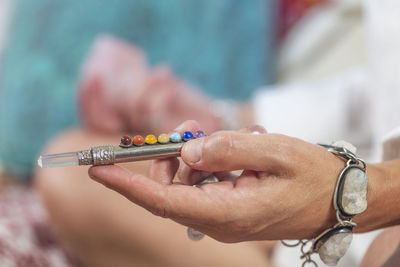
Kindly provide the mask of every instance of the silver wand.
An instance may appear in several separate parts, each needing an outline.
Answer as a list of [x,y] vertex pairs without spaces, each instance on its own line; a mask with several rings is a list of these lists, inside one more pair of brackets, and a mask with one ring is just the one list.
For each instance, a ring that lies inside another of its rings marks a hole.
[[144,160],[156,159],[174,157],[179,157],[181,149],[183,146],[184,142],[196,138],[200,138],[205,136],[204,132],[200,130],[194,134],[188,131],[184,132],[181,136],[179,133],[173,133],[170,135],[162,134],[157,138],[153,135],[148,135],[144,138],[137,134],[133,139],[129,136],[122,136],[120,146],[109,145],[93,147],[87,150],[79,150],[81,151],[44,155],[40,156],[38,160],[38,164],[41,168],[45,168],[69,166],[90,165],[96,166]]
[[119,163],[136,161],[154,159],[173,157],[177,157],[180,156],[180,151],[184,143],[180,143],[156,144],[152,145],[136,146],[125,148],[118,146],[109,145],[92,147],[91,149],[65,153],[44,155],[40,156],[38,160],[38,165],[42,168],[61,167],[66,166],[89,165],[97,166],[100,165],[110,165],[115,163]]

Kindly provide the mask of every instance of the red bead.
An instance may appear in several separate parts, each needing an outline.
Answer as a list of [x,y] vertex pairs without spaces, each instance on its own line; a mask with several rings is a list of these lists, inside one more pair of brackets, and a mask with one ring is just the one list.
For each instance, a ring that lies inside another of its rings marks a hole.
[[131,137],[127,136],[123,136],[122,138],[121,136],[121,143],[122,145],[129,146],[131,143],[132,142]]
[[142,136],[138,135],[136,135],[135,137],[134,135],[133,141],[132,141],[134,145],[139,146],[144,144],[145,140]]

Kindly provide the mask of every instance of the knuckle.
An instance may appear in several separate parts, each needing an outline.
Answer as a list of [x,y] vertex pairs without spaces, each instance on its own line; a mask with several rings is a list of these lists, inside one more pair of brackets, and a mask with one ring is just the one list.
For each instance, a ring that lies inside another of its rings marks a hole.
[[[226,162],[226,159],[228,159],[232,156],[234,149],[234,138],[232,132],[221,132],[211,136],[204,142],[203,152],[203,156],[202,158],[211,160],[210,161],[213,165],[218,166]],[[215,149],[217,146],[218,150]]]
[[171,204],[169,200],[168,199],[168,193],[169,195],[168,189],[164,191],[160,192],[152,197],[152,199],[142,203],[141,207],[142,206],[154,215],[164,218],[171,218],[172,214],[173,213]]
[[148,209],[153,215],[164,218],[169,218],[167,211],[165,207],[154,207],[156,208],[152,208]]
[[170,213],[171,208],[170,210],[169,202],[166,200],[159,200],[157,204],[154,205],[154,204],[149,207],[148,210],[154,215],[164,218],[170,218],[171,214]]

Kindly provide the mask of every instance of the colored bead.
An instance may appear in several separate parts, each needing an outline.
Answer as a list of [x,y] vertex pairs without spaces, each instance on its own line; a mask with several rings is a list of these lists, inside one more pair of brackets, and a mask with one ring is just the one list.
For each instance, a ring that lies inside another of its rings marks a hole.
[[144,144],[145,143],[145,139],[140,135],[135,135],[137,136],[134,136],[132,143],[136,146],[140,146]]
[[193,139],[193,133],[189,132],[191,131],[187,131],[183,133],[182,137],[184,141],[187,141]]
[[168,143],[170,139],[168,135],[166,134],[161,134],[160,136],[159,134],[158,141],[159,143],[163,144]]
[[194,137],[196,138],[200,138],[205,136],[205,134],[202,130],[198,130],[195,134]]
[[182,139],[180,134],[176,132],[174,134],[173,132],[170,136],[170,141],[174,143],[177,143],[181,142]]
[[147,135],[145,139],[145,143],[148,144],[153,144],[157,143],[157,138],[153,135]]
[[127,136],[123,136],[122,138],[121,136],[121,141],[120,146],[125,147],[129,147],[131,145],[131,141],[132,143],[131,137]]

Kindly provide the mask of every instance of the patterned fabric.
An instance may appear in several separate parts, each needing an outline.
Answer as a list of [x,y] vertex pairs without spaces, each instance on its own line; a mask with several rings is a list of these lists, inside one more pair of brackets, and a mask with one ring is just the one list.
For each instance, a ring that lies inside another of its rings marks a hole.
[[35,193],[30,188],[8,187],[0,191],[0,266],[5,267],[67,267],[78,266],[78,263],[73,263],[64,253],[55,241],[49,231],[46,214],[39,199]]
[[203,89],[212,96],[243,99],[249,97],[255,88],[272,81],[274,56],[273,50],[274,8],[273,0],[234,1],[228,0],[115,0],[109,1],[87,0],[57,0],[17,0],[15,4],[15,15],[11,26],[9,42],[4,54],[3,74],[0,83],[0,160],[14,175],[29,175],[39,152],[44,143],[56,133],[78,122],[75,88],[79,77],[79,67],[95,37],[100,33],[109,33],[134,43],[144,48],[153,64],[167,62],[180,77]]

